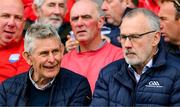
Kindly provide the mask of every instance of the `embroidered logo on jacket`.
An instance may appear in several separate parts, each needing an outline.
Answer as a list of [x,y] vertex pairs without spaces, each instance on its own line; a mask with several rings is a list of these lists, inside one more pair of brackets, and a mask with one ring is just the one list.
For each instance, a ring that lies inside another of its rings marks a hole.
[[12,63],[17,62],[19,60],[20,54],[11,54],[9,58],[9,62]]
[[149,84],[144,86],[149,87],[157,87],[159,88],[164,87],[160,85],[158,81],[151,81],[148,83]]

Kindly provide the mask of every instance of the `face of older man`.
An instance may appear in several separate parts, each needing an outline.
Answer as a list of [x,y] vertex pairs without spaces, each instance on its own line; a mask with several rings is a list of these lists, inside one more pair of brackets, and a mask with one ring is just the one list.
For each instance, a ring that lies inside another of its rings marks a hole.
[[36,15],[37,13],[38,19],[39,21],[47,24],[50,24],[57,28],[57,29],[62,25],[64,16],[65,16],[66,9],[66,5],[65,0],[45,0],[41,7],[35,9]]
[[35,39],[32,51],[27,59],[29,64],[32,65],[32,66],[34,70],[34,76],[39,79],[40,78],[51,79],[56,76],[59,72],[60,67],[60,63],[63,55],[62,46],[60,44],[59,40],[55,37],[50,37],[52,38],[39,39]]
[[[72,28],[73,31],[75,35],[77,40],[82,43],[91,43],[97,40],[99,40],[100,36],[99,37],[101,26],[102,28],[103,23],[103,19],[99,15],[97,8],[94,6],[95,4],[88,0],[84,0],[80,1],[75,4],[74,5],[71,10],[70,16],[70,20]],[[93,44],[96,45],[98,44]]]
[[0,7],[0,47],[5,47],[10,45],[14,45],[14,43],[18,42],[22,37],[22,33],[24,26],[24,21],[23,17],[24,9],[22,2],[19,0],[1,0]]
[[[146,17],[145,19],[145,16],[141,14],[138,14],[138,15],[132,18],[128,18],[124,19],[122,23],[120,29],[121,27],[121,42],[124,53],[124,56],[127,63],[135,67],[140,66],[144,66],[152,57],[155,53],[156,50],[154,49],[157,45],[158,44],[157,39],[159,39],[159,37],[154,36],[156,35],[155,31],[154,31],[148,27],[148,21]],[[128,39],[127,37],[128,35]]]

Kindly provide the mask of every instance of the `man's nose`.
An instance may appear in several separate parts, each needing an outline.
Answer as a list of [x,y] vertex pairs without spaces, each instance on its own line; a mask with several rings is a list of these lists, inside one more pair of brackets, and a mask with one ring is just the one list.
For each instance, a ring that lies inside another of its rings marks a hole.
[[101,9],[104,11],[108,10],[107,9],[107,4],[104,0],[101,6]]
[[163,24],[160,24],[160,29],[162,32],[163,28]]
[[55,14],[59,14],[58,15],[62,12],[60,12],[60,7],[59,6],[55,6],[53,10],[54,15]]
[[83,26],[83,19],[81,18],[79,18],[77,22],[77,26],[79,27]]
[[14,27],[15,25],[15,18],[14,17],[10,17],[8,21],[8,26],[10,27]]
[[124,47],[128,48],[131,47],[132,47],[132,41],[128,38],[130,37],[127,37],[124,42]]
[[49,62],[52,63],[55,61],[55,56],[51,53],[50,52],[48,59]]

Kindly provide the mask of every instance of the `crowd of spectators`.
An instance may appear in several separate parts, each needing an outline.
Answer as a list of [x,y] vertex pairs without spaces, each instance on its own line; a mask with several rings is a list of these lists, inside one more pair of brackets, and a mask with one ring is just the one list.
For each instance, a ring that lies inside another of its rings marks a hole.
[[180,0],[1,0],[0,7],[0,106],[180,106],[180,15]]

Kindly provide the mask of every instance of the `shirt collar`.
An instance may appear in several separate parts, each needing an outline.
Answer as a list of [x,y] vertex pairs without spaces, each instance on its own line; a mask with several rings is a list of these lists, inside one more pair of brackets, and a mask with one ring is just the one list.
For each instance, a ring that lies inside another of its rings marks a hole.
[[29,72],[29,76],[30,80],[35,87],[36,89],[40,90],[44,90],[51,86],[53,83],[55,79],[55,77],[49,82],[42,87],[39,87],[36,83],[32,78],[33,69],[31,68]]
[[[151,59],[144,67],[142,71],[142,74],[146,72],[148,68],[151,68],[152,67],[153,59]],[[129,64],[128,67],[129,70],[134,73],[135,72],[136,72],[133,67]]]
[[[106,40],[102,40],[101,42],[96,49],[90,51],[95,51],[101,48],[105,45],[107,41]],[[82,52],[80,50],[80,44],[76,49],[78,53]]]
[[136,81],[139,82],[140,78],[140,76],[144,73],[150,68],[152,67],[152,65],[153,59],[151,59],[144,67],[142,71],[142,74],[140,74],[136,73],[136,72],[133,67],[129,64],[128,68],[130,72],[134,74]]

